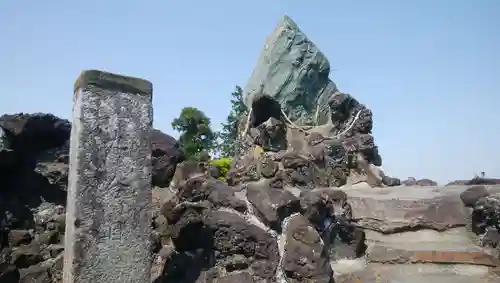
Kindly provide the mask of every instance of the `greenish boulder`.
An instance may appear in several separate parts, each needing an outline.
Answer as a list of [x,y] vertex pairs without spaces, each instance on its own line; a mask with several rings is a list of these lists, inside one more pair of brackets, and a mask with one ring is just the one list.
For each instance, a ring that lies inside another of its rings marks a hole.
[[251,77],[244,90],[245,95],[244,100],[246,105],[249,109],[259,105],[259,101],[264,94],[278,103],[289,118],[296,124],[302,126],[308,125],[313,126],[326,124],[329,119],[329,113],[328,100],[338,91],[335,83],[329,79],[330,65],[328,60],[325,56],[317,47],[299,28],[288,16],[284,16],[276,28],[268,38]]

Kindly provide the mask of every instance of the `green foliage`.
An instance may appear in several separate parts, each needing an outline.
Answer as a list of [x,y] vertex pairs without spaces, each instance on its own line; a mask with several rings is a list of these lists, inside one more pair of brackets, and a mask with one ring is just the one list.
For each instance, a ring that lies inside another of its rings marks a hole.
[[181,110],[180,116],[172,121],[172,128],[180,133],[179,142],[181,149],[183,150],[187,160],[205,161],[209,160],[210,156],[209,154],[214,148],[215,135],[211,129],[210,120],[203,112],[193,107],[186,107]]
[[217,167],[219,171],[219,174],[218,179],[224,181],[226,181],[226,176],[230,168],[230,166],[232,162],[232,158],[221,158],[219,159],[211,160],[210,163],[211,163]]
[[235,155],[237,134],[239,119],[247,112],[247,108],[243,101],[243,92],[242,87],[236,86],[235,91],[230,95],[232,96],[231,103],[231,109],[226,119],[226,122],[222,123],[222,130],[218,134],[218,140],[220,152],[221,156],[226,157],[232,157]]

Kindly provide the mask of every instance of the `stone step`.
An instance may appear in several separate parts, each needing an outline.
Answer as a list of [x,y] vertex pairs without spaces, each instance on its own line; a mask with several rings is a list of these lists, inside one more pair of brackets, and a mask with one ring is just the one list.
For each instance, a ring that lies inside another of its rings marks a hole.
[[469,233],[465,227],[459,227],[440,232],[427,229],[423,230],[390,234],[384,234],[370,230],[365,231],[366,235],[366,240],[368,247],[368,251],[372,247],[382,246],[383,247],[408,251],[437,251],[484,252],[485,250],[477,245],[476,239]]
[[346,275],[335,275],[335,283],[420,283],[427,282],[432,283],[436,282],[443,283],[492,283],[500,282],[500,276],[494,272],[491,268],[483,266],[459,264],[452,265],[438,264],[384,264],[370,263],[364,270]]

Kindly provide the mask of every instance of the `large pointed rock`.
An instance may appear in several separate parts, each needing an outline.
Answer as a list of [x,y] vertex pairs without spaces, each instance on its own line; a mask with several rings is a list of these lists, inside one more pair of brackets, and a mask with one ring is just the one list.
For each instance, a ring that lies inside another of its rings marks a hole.
[[299,125],[310,125],[325,124],[328,119],[328,109],[327,101],[331,95],[337,91],[337,87],[328,77],[330,70],[330,65],[328,60],[325,56],[317,47],[299,28],[289,17],[284,16],[276,28],[267,39],[254,71],[244,90],[245,96],[245,103],[249,109],[257,101],[260,93],[265,93],[276,100],[293,121]]
[[[376,166],[383,164],[372,134],[373,123],[371,110],[347,93],[341,93],[334,82],[329,79],[330,65],[328,60],[319,49],[289,17],[284,16],[266,41],[255,68],[244,90],[244,101],[249,110],[248,114],[241,119],[238,129],[237,153],[227,179],[233,184],[256,181],[262,178],[271,178],[281,174],[275,168],[284,168],[285,185],[304,187],[308,189],[327,186],[340,186],[346,183],[352,184],[367,182],[372,186],[388,186],[399,185],[399,181],[384,175]],[[258,163],[260,153],[266,153],[270,158],[264,158],[265,167]],[[287,166],[282,162],[293,155],[295,160]],[[282,163],[278,166],[272,165]]]

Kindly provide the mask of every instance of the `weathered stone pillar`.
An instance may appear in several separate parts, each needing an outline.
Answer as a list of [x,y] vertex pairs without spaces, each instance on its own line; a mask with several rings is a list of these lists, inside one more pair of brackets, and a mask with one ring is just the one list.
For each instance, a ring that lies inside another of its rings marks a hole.
[[75,83],[72,133],[71,134],[70,162],[65,243],[64,274],[63,283],[149,283],[151,266],[151,226],[150,221],[152,204],[151,177],[151,148],[150,133],[152,129],[152,84],[145,80],[92,70],[83,72]]

